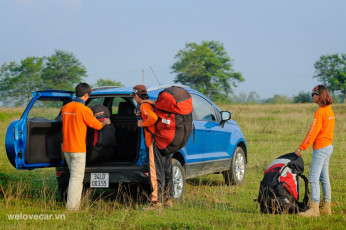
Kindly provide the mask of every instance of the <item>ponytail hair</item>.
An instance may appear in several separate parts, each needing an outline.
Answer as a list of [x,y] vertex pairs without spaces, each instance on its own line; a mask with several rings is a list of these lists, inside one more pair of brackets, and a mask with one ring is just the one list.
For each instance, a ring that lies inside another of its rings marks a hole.
[[319,102],[323,107],[326,106],[331,105],[333,102],[333,98],[331,97],[329,92],[327,88],[323,85],[318,85],[319,98],[320,98]]

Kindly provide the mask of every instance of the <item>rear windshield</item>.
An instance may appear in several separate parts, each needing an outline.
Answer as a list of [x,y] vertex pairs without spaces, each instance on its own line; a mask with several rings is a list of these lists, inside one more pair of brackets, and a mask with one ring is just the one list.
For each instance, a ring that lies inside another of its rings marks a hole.
[[62,107],[64,103],[63,101],[58,101],[44,100],[38,99],[34,104],[30,110],[28,116],[28,118],[45,118],[49,120],[53,120],[57,118],[59,115]]

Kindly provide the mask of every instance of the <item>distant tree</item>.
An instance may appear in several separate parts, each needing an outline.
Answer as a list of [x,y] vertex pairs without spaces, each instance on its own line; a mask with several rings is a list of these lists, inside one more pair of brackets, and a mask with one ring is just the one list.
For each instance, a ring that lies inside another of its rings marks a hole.
[[1,66],[0,73],[0,95],[2,102],[8,106],[17,105],[15,106],[23,105],[28,103],[31,97],[31,92],[35,91],[40,89],[42,83],[41,74],[43,62],[43,58],[33,57],[28,57],[24,59],[19,63],[14,62],[6,63]]
[[107,79],[103,79],[102,77],[98,79],[96,83],[93,87],[97,87],[112,86],[125,86],[120,82],[118,82],[113,80]]
[[314,65],[316,73],[314,77],[319,79],[333,94],[338,94],[342,96],[345,103],[346,101],[346,80],[345,82],[346,76],[346,53],[340,55],[336,54],[332,55],[322,55],[318,61]]
[[237,103],[248,104],[252,104],[256,103],[260,100],[260,96],[254,91],[252,91],[248,93],[250,94],[246,94],[245,92],[240,92],[239,95],[232,94],[231,97],[233,102]]
[[8,64],[4,63],[0,68],[0,100],[2,104],[8,106],[19,105],[23,105],[27,104],[31,97],[31,92],[43,89],[53,89],[74,90],[74,86],[83,80],[86,75],[86,69],[73,54],[65,51],[57,50],[51,57],[28,57],[24,59],[19,63],[13,61]]
[[74,85],[75,85],[83,81],[84,77],[86,77],[86,69],[73,53],[68,52],[60,50],[56,50],[53,56],[47,57],[47,61],[44,66],[41,77],[43,81],[43,85],[45,89],[55,89],[70,90],[74,90]]
[[224,48],[222,43],[215,41],[203,41],[200,45],[193,43],[186,43],[185,48],[179,51],[175,57],[176,61],[171,68],[177,75],[174,81],[176,83],[181,83],[197,90],[206,95],[212,99],[221,98],[227,98],[232,91],[232,86],[237,87],[236,83],[244,81],[244,80],[240,72],[234,72],[231,58],[228,55]]
[[290,99],[288,96],[278,95],[274,95],[273,98],[268,98],[270,99],[265,100],[265,103],[272,104],[287,104],[292,103],[291,97]]
[[248,95],[246,99],[246,103],[256,103],[260,98],[259,94],[254,91],[251,91]]
[[300,92],[298,95],[293,97],[293,103],[312,103],[313,101],[313,100],[311,96],[311,92]]

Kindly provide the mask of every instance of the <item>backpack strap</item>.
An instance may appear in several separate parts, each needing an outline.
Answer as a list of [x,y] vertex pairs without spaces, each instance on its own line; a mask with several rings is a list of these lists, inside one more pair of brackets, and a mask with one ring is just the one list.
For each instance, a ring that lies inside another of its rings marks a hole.
[[195,144],[195,127],[194,123],[192,123],[193,127],[192,126],[193,130],[193,144]]
[[[152,141],[154,141],[156,134],[157,133],[152,133],[147,127],[143,127],[145,130],[151,134]],[[155,104],[154,103],[144,102],[142,103],[145,104],[143,103],[151,105],[153,111],[155,111]]]
[[153,103],[147,102],[143,102],[143,104],[147,104],[151,105],[151,106],[154,112],[155,110],[155,104]]
[[308,180],[305,175],[301,174],[296,174],[304,180],[305,186],[305,194],[302,202],[298,202],[298,206],[300,211],[306,211],[308,207],[308,204],[310,195],[310,191],[308,185]]
[[155,138],[157,133],[152,133],[147,127],[143,127],[145,130],[151,134],[152,141],[154,141]]

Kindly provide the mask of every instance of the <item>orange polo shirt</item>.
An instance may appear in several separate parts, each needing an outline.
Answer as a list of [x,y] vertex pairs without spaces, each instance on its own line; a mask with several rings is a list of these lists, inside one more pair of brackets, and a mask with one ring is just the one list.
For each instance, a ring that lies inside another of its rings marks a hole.
[[148,132],[145,128],[145,137],[146,145],[149,147],[151,145],[152,141],[151,133],[153,133],[153,135],[156,131],[155,124],[158,119],[158,117],[154,111],[153,112],[153,107],[149,104],[153,104],[154,106],[154,103],[150,101],[146,101],[146,103],[141,104],[140,108],[141,116],[143,120],[143,124],[142,122],[143,127],[145,127],[151,132]]
[[313,150],[320,149],[332,144],[333,139],[333,135],[335,123],[335,117],[332,109],[331,106],[324,106],[326,107],[321,107],[316,111],[312,125],[305,138],[299,147],[301,150],[305,150],[309,148],[309,147],[313,142]]
[[62,107],[62,121],[63,141],[62,152],[86,152],[86,144],[87,126],[88,126],[99,131],[102,127],[102,123],[97,120],[94,116],[90,108],[79,102],[71,102]]

